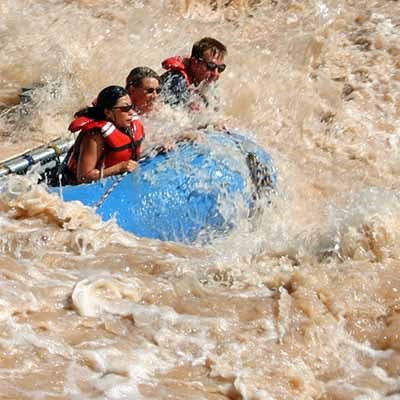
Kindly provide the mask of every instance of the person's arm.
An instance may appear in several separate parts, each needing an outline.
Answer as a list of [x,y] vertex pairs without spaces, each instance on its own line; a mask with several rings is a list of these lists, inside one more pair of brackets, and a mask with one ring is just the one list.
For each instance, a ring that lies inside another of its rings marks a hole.
[[78,183],[84,183],[97,180],[101,178],[125,172],[130,172],[137,168],[138,163],[132,160],[124,161],[110,167],[106,168],[102,171],[96,167],[99,160],[103,157],[104,149],[104,145],[103,138],[99,135],[94,134],[90,135],[86,135],[83,139],[80,148],[77,170],[77,179]]

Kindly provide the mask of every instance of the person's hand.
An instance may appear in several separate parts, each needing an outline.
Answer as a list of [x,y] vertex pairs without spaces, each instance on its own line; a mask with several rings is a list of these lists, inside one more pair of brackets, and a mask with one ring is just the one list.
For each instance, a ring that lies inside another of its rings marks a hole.
[[215,122],[214,127],[215,131],[225,132],[230,130],[229,129],[226,123],[221,121],[216,123]]
[[162,148],[162,152],[167,152],[173,150],[175,148],[176,144],[175,140],[169,139],[167,140],[166,140],[159,146]]
[[129,161],[124,161],[118,164],[119,173],[130,172],[134,171],[138,166],[138,164],[136,161],[132,160],[127,160]]
[[201,129],[206,131],[215,133],[216,132],[220,132],[224,133],[229,132],[229,128],[227,124],[225,122],[221,121],[220,122],[216,122],[211,124],[203,125],[199,126],[198,129]]
[[176,140],[177,142],[182,141],[188,141],[197,142],[201,141],[202,136],[201,135],[199,132],[193,131],[185,131],[176,137]]

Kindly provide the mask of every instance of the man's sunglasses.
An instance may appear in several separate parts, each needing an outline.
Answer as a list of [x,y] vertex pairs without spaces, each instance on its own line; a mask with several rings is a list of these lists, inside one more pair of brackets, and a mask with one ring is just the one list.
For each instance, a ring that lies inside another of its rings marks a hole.
[[162,89],[160,88],[162,87],[159,87],[155,88],[144,88],[144,91],[148,94],[152,94],[153,92],[157,92],[155,93],[160,94]]
[[133,106],[132,104],[130,105],[120,106],[112,107],[112,109],[117,109],[121,111],[121,112],[125,112],[126,113],[130,111],[132,108],[133,110]]
[[214,71],[216,68],[220,74],[221,73],[226,69],[226,64],[217,64],[213,62],[208,62],[206,61],[202,58],[198,58],[198,61],[203,62],[206,66],[207,70],[212,71]]

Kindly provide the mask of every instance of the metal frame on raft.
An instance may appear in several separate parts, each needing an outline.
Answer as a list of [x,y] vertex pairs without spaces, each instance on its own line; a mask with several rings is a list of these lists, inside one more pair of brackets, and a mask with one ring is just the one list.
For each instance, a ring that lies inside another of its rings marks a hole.
[[26,172],[28,168],[39,163],[44,164],[50,162],[51,160],[55,160],[59,162],[61,157],[66,154],[75,141],[75,139],[67,140],[59,138],[50,142],[46,145],[28,151],[22,154],[6,160],[0,163],[0,178],[12,173],[22,174]]

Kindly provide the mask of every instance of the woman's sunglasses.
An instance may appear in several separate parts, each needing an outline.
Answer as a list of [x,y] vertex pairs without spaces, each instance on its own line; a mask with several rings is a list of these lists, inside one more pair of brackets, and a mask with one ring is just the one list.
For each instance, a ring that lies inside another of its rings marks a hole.
[[132,108],[133,110],[133,106],[132,104],[130,105],[120,106],[112,107],[112,109],[117,109],[121,111],[121,112],[125,112],[126,113],[130,111]]
[[144,88],[144,91],[148,94],[152,94],[153,92],[157,92],[155,93],[160,94],[162,89],[159,87],[155,88]]
[[213,62],[208,62],[206,61],[202,58],[198,58],[198,61],[203,62],[206,66],[207,70],[212,71],[214,71],[216,68],[220,74],[221,73],[226,69],[226,64],[217,64]]

